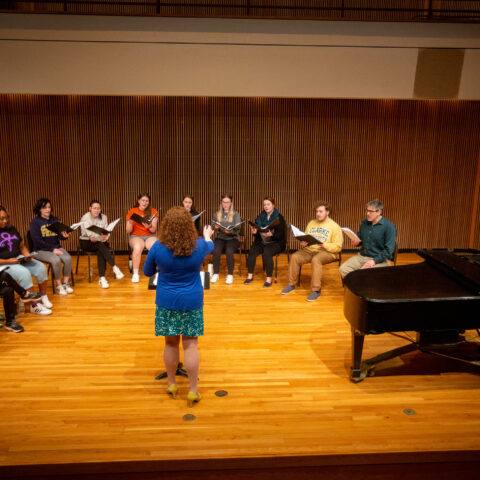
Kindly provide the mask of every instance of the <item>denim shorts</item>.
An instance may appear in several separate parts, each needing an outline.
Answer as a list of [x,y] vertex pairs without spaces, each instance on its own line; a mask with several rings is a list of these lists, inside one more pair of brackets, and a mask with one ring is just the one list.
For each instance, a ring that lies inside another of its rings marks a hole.
[[150,238],[153,238],[158,239],[157,235],[153,234],[152,235],[144,236],[134,235],[130,235],[129,239],[130,238],[139,238],[145,241]]

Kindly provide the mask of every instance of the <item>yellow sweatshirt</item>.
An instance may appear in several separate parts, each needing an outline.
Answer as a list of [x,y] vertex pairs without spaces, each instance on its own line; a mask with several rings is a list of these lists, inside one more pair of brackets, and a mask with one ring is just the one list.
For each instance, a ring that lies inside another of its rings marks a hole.
[[[316,219],[309,222],[306,228],[305,233],[313,236],[322,242],[323,242],[323,248],[328,252],[336,255],[338,253],[342,250],[343,240],[343,234],[339,225],[328,217],[326,221],[320,222]],[[312,245],[304,248],[311,252],[316,252],[320,251],[322,247],[319,245]]]

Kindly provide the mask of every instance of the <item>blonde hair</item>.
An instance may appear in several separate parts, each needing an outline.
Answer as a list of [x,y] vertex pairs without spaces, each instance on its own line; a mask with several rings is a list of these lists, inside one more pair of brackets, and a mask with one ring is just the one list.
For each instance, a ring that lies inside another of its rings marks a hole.
[[217,220],[219,222],[221,222],[223,214],[223,208],[222,203],[223,199],[228,198],[232,202],[229,209],[228,214],[228,222],[232,223],[234,218],[234,213],[232,195],[230,194],[222,194],[221,199],[220,207],[216,214]]

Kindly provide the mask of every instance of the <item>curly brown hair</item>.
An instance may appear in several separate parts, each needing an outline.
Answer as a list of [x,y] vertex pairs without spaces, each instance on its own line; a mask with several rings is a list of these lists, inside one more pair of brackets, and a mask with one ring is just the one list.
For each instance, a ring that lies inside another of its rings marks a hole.
[[191,215],[184,207],[177,206],[169,209],[161,222],[158,236],[161,243],[171,250],[175,256],[189,256],[195,250],[198,236]]

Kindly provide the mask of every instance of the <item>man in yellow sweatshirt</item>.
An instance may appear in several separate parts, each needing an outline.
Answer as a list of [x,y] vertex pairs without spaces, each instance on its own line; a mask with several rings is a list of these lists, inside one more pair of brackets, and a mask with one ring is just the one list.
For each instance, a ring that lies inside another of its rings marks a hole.
[[312,262],[311,288],[311,292],[306,301],[313,301],[317,300],[321,292],[321,282],[323,270],[323,265],[327,264],[336,260],[343,244],[343,234],[340,226],[329,217],[331,209],[330,203],[322,201],[316,205],[316,219],[309,222],[306,228],[305,233],[314,237],[322,243],[309,246],[307,242],[301,242],[302,248],[297,251],[290,259],[289,267],[288,284],[281,293],[285,295],[294,290],[297,283],[301,265]]

